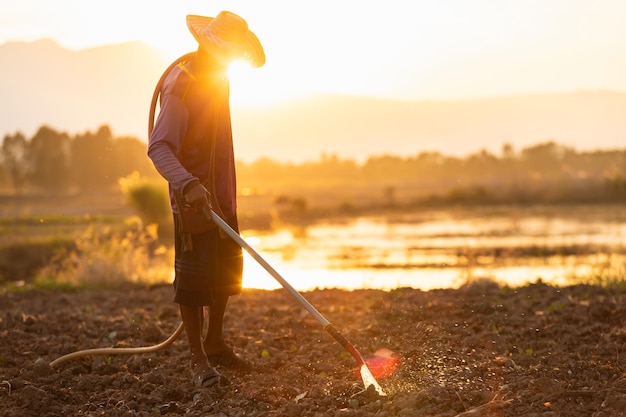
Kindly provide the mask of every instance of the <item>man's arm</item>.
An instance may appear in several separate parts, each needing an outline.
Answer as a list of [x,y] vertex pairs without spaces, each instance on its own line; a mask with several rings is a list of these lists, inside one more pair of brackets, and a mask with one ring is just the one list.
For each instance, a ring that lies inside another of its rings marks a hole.
[[148,149],[148,155],[157,170],[169,183],[174,189],[182,193],[186,186],[193,182],[199,182],[198,179],[191,174],[185,169],[176,156],[179,152],[185,137],[188,115],[188,113],[182,101],[174,95],[170,94],[164,94],[160,112],[149,140]]

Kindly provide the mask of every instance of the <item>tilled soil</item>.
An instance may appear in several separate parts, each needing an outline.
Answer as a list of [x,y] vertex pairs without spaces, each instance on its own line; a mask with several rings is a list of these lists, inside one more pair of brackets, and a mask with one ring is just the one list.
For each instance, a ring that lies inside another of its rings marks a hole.
[[234,348],[255,365],[252,371],[219,370],[230,379],[230,385],[201,389],[192,385],[187,342],[184,334],[170,346],[157,352],[134,355],[98,355],[69,360],[53,368],[48,363],[70,352],[91,348],[147,346],[161,342],[175,330],[180,321],[170,286],[70,292],[35,290],[0,293],[0,416],[305,416],[606,416],[624,415],[626,408],[626,291],[581,285],[559,288],[537,283],[518,288],[501,287],[491,282],[478,282],[463,288],[427,291],[400,289],[388,292],[376,290],[316,290],[303,294],[366,358],[383,347],[399,354],[402,366],[391,376],[379,381],[387,396],[365,389],[354,360],[286,291],[247,290],[229,302],[225,335]]

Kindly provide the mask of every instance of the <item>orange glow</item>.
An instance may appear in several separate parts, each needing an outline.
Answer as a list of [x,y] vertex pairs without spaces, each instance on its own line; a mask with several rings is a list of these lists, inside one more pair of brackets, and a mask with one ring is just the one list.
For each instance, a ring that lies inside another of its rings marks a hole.
[[284,84],[281,80],[282,74],[272,70],[272,67],[251,68],[247,62],[243,61],[236,61],[229,65],[228,75],[231,82],[231,103],[244,106],[264,106],[278,103],[285,100],[296,97],[297,93],[287,91],[285,88],[281,88]]
[[401,360],[399,356],[389,349],[380,349],[375,352],[373,357],[366,359],[366,364],[374,378],[382,380],[391,376],[400,368]]
[[258,76],[264,86],[272,85],[283,90],[280,94],[269,91],[253,90],[245,83],[236,99],[249,102],[283,99],[296,90],[410,99],[464,99],[538,92],[571,91],[575,89],[602,89],[623,90],[626,85],[623,75],[625,56],[622,52],[626,27],[622,23],[626,14],[626,3],[618,0],[602,0],[603,5],[592,2],[564,0],[520,2],[454,1],[426,2],[417,6],[410,2],[397,2],[384,8],[375,2],[334,2],[323,0],[305,5],[289,2],[270,7],[262,2],[246,0],[234,3],[226,0],[145,3],[128,1],[88,2],[73,0],[58,2],[33,0],[26,2],[6,2],[0,8],[3,23],[0,32],[0,44],[10,40],[52,38],[67,47],[78,49],[133,40],[139,40],[167,51],[171,59],[196,48],[196,43],[184,24],[186,14],[216,15],[221,10],[231,10],[245,18],[264,46],[268,61]]

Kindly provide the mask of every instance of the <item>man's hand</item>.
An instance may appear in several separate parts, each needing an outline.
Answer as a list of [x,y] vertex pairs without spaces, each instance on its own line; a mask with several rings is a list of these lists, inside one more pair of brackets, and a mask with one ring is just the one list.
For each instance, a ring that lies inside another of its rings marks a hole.
[[184,198],[186,202],[194,206],[198,207],[202,209],[208,209],[209,211],[212,209],[211,204],[210,192],[201,184],[199,183],[190,188],[184,195]]

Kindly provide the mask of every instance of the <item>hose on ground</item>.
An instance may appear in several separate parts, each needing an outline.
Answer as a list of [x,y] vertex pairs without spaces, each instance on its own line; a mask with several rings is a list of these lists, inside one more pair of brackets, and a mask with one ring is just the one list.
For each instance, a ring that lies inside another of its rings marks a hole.
[[181,322],[175,331],[165,340],[157,345],[132,348],[102,348],[90,349],[78,351],[64,355],[53,361],[48,365],[54,367],[66,361],[84,356],[101,355],[129,354],[151,353],[165,348],[171,344],[181,333],[184,327],[183,323]]
[[[143,347],[131,348],[100,348],[77,351],[63,356],[49,363],[49,366],[54,367],[68,360],[74,359],[85,356],[98,355],[130,354],[151,353],[162,349],[170,345],[180,334],[184,327],[182,321],[173,334],[164,341],[156,345]],[[150,135],[154,127],[156,108],[161,89],[164,81],[168,73],[176,66],[180,63],[190,59],[194,53],[190,52],[173,61],[163,73],[155,87],[150,105],[148,127],[148,134]]]

